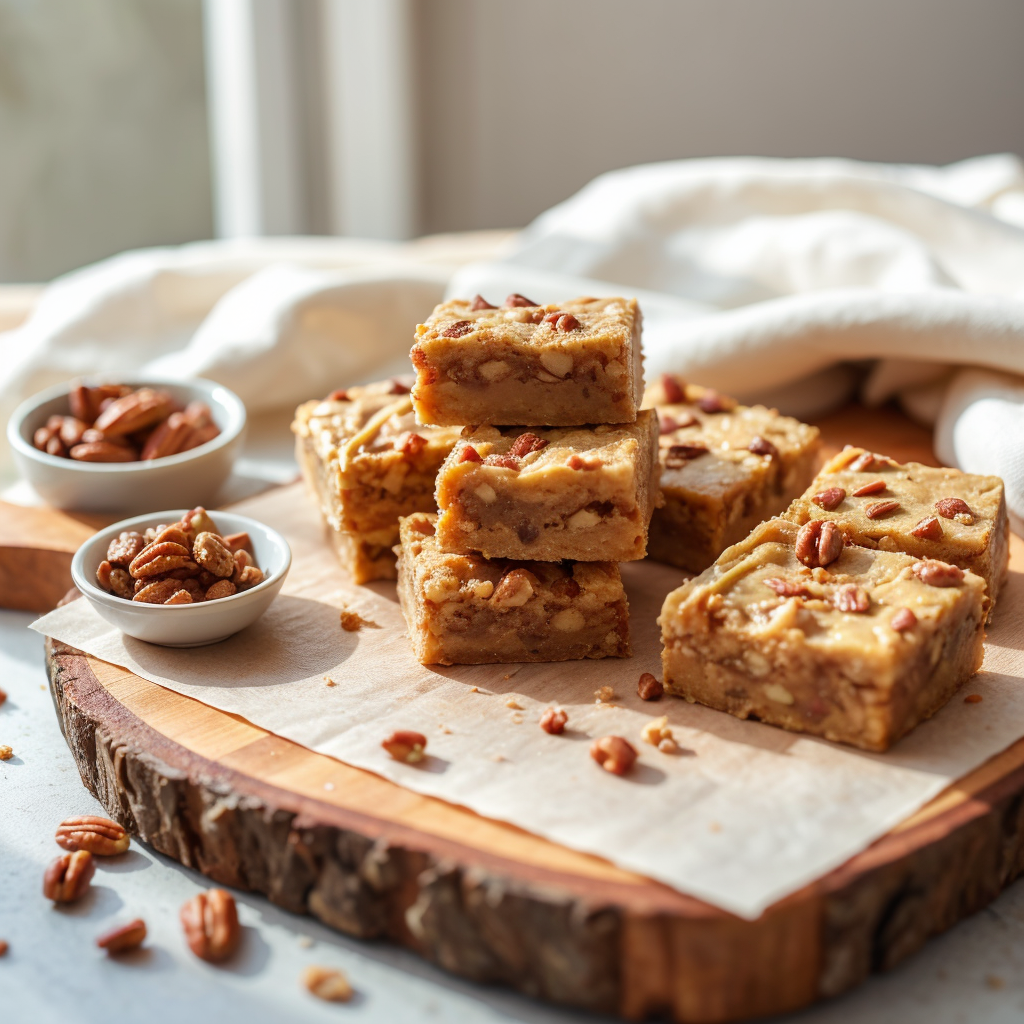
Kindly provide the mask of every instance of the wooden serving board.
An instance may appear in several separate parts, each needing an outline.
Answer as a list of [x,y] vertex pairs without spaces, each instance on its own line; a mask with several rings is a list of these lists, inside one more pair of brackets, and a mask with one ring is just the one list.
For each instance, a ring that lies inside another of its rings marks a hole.
[[[411,947],[440,966],[475,981],[506,984],[548,1000],[637,1019],[660,1013],[684,1022],[730,1021],[793,1010],[858,985],[871,971],[896,965],[934,935],[988,903],[1024,869],[1024,740],[992,759],[846,865],[769,909],[757,922],[744,921],[628,871],[400,786],[282,739],[236,716],[209,707],[50,640],[46,660],[60,723],[87,787],[135,836],[220,883],[264,893],[274,902],[358,937],[386,939]],[[59,513],[17,510],[0,506],[0,580],[19,579],[15,607],[43,609],[68,586],[66,562],[86,526]],[[848,442],[934,464],[928,433],[891,411],[850,408],[820,424],[831,449]],[[1012,567],[1024,572],[1024,544],[1014,537]],[[30,528],[36,515],[42,525],[36,545]]]

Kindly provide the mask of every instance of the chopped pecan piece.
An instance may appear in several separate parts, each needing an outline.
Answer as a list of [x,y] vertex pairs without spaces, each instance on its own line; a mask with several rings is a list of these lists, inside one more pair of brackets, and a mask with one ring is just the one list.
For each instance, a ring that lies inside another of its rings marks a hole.
[[392,733],[381,745],[394,759],[407,763],[417,763],[424,759],[427,739],[423,734],[409,730],[399,730]]
[[912,567],[913,573],[925,584],[938,587],[948,587],[957,586],[963,581],[963,572],[959,567],[932,559],[927,559],[916,563]]
[[972,511],[968,504],[962,499],[957,497],[948,497],[937,500],[935,504],[935,508],[942,517],[948,519],[952,519],[960,515],[964,515],[974,517]]
[[685,385],[676,378],[668,374],[663,374],[661,378],[661,383],[665,398],[665,402],[669,404],[680,404],[686,402],[685,389]]
[[441,332],[441,336],[446,338],[455,339],[466,335],[473,332],[476,328],[472,321],[462,320],[453,323]]
[[676,417],[668,413],[659,413],[659,434],[664,435],[699,424],[697,418],[692,415],[687,413],[680,417]]
[[491,600],[499,610],[522,606],[532,597],[539,582],[534,574],[523,568],[514,568],[503,576],[494,590]]
[[813,496],[811,500],[825,511],[833,511],[845,500],[846,494],[845,488],[837,487],[831,487]]
[[663,684],[651,673],[647,672],[640,675],[637,686],[637,692],[639,697],[645,701],[654,701],[660,699],[664,692]]
[[477,311],[485,309],[492,309],[497,308],[487,300],[483,298],[480,294],[476,294],[473,299],[470,307],[472,311]]
[[504,304],[504,308],[524,307],[534,307],[539,304],[518,293],[512,293],[506,297]]
[[581,325],[578,319],[572,313],[565,313],[559,316],[555,324],[556,329],[563,332],[569,332],[580,329]]
[[123,531],[109,543],[107,551],[107,559],[112,565],[126,567],[138,556],[146,545],[145,539],[141,533],[134,531]]
[[201,532],[196,536],[193,546],[193,552],[196,562],[201,566],[218,577],[229,578],[234,574],[235,566],[234,553],[226,546],[218,535],[210,532]]
[[548,707],[542,715],[539,721],[540,727],[546,732],[553,735],[558,735],[563,733],[567,722],[567,714],[562,708]]
[[865,515],[871,520],[887,516],[901,509],[899,501],[890,499],[873,503],[865,508]]
[[336,389],[327,395],[325,401],[348,401],[348,395],[346,389]]
[[574,453],[567,461],[567,465],[570,469],[577,470],[591,470],[600,468],[601,461],[595,457],[582,457]]
[[855,497],[860,497],[872,495],[883,492],[886,488],[886,482],[880,478],[863,485],[851,493]]
[[843,584],[836,588],[832,600],[837,610],[850,613],[863,613],[868,611],[870,606],[870,599],[867,593],[861,588],[853,584]]
[[668,447],[665,457],[665,467],[672,469],[681,468],[688,462],[703,455],[707,454],[708,450],[706,446],[698,443],[692,444],[675,444]]
[[403,442],[400,449],[404,458],[408,460],[414,459],[427,445],[427,439],[416,433],[409,433]]
[[803,584],[778,578],[767,578],[761,582],[779,596],[787,598],[796,597],[813,597],[812,592]]
[[748,446],[748,450],[754,454],[775,458],[779,458],[779,452],[776,446],[772,442],[759,435],[754,437]]
[[941,524],[936,517],[928,517],[923,519],[915,526],[910,531],[912,535],[921,539],[938,540],[942,538],[943,532]]
[[697,401],[697,405],[704,412],[711,414],[729,411],[736,407],[733,400],[722,395],[713,389],[707,389],[700,397]]
[[892,629],[897,632],[904,632],[914,627],[917,622],[917,618],[914,612],[908,608],[900,608],[893,616],[891,622]]
[[540,451],[547,446],[549,442],[530,432],[518,435],[509,450],[508,455],[514,458],[520,459],[536,451]]
[[147,932],[145,923],[141,918],[107,932],[96,939],[96,945],[111,955],[127,952],[138,948],[146,938]]
[[482,463],[483,459],[473,445],[467,445],[463,448],[458,461],[459,463],[466,462]]
[[515,457],[509,454],[493,454],[488,456],[483,460],[483,464],[488,465],[519,471],[519,462]]
[[604,770],[620,776],[624,775],[631,769],[637,758],[637,751],[627,740],[619,736],[612,735],[594,739],[590,749],[590,755]]

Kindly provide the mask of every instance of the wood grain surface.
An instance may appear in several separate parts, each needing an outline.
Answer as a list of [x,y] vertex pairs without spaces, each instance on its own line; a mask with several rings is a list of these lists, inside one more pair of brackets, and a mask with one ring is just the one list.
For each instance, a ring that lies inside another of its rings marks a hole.
[[[481,982],[506,984],[545,999],[637,1019],[660,1014],[685,1022],[731,1021],[792,1010],[859,984],[871,971],[896,965],[933,935],[990,902],[1024,868],[1024,740],[987,763],[841,868],[771,908],[757,922],[744,921],[635,874],[397,785],[279,738],[251,724],[50,641],[46,660],[61,724],[87,787],[140,839],[219,882],[264,893],[274,902],[356,936],[400,942],[450,971]],[[905,459],[933,462],[928,432],[891,411],[850,408],[821,423],[830,449],[854,442]],[[1014,537],[1011,568],[1024,572],[1024,544]],[[7,556],[5,510],[0,507],[0,564]],[[66,553],[56,546],[37,549],[42,560]]]

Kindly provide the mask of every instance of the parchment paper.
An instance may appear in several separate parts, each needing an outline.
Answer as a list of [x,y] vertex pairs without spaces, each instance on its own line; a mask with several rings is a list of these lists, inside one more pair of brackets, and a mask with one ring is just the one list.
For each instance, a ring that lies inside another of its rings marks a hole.
[[[281,530],[292,544],[295,564],[283,591],[262,620],[225,642],[196,650],[172,650],[127,638],[98,618],[86,600],[78,600],[33,622],[33,629],[323,753],[389,778],[412,790],[436,796],[635,870],[743,917],[755,918],[769,905],[836,867],[908,816],[952,782],[1024,735],[1024,575],[1012,574],[999,602],[982,672],[941,712],[884,755],[871,755],[667,698],[647,705],[636,696],[636,681],[643,670],[660,674],[660,639],[655,620],[665,594],[683,579],[679,572],[651,562],[623,565],[630,603],[634,658],[535,665],[426,668],[413,660],[392,583],[353,586],[330,552],[315,512],[297,487],[235,507]],[[624,779],[605,773],[587,755],[591,738],[611,733],[627,736],[642,753],[636,769]],[[397,727],[426,733],[431,757],[419,768],[395,762],[380,748],[380,741]],[[644,723],[665,714],[684,752],[667,756],[639,739]],[[551,703],[567,709],[570,727],[562,737],[547,736],[537,725],[538,716]],[[340,629],[338,609],[344,605],[376,624],[351,633]],[[611,685],[614,707],[595,704],[595,690]],[[982,703],[964,704],[965,693],[982,694]]]

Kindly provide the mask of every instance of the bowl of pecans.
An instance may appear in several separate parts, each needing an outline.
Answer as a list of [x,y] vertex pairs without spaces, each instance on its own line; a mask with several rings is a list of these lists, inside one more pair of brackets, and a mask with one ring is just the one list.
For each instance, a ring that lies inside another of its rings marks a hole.
[[251,624],[263,614],[278,593],[290,568],[291,554],[287,542],[278,532],[247,516],[222,510],[211,514],[201,507],[154,513],[127,519],[97,533],[78,549],[72,561],[73,582],[102,618],[135,639],[172,647],[194,647],[219,642]]
[[56,507],[87,511],[141,512],[145,509],[178,503],[209,504],[230,473],[245,436],[246,414],[243,402],[230,390],[209,380],[174,381],[122,378],[116,382],[89,380],[59,385],[34,396],[18,407],[8,424],[7,437],[20,472],[45,502]]

